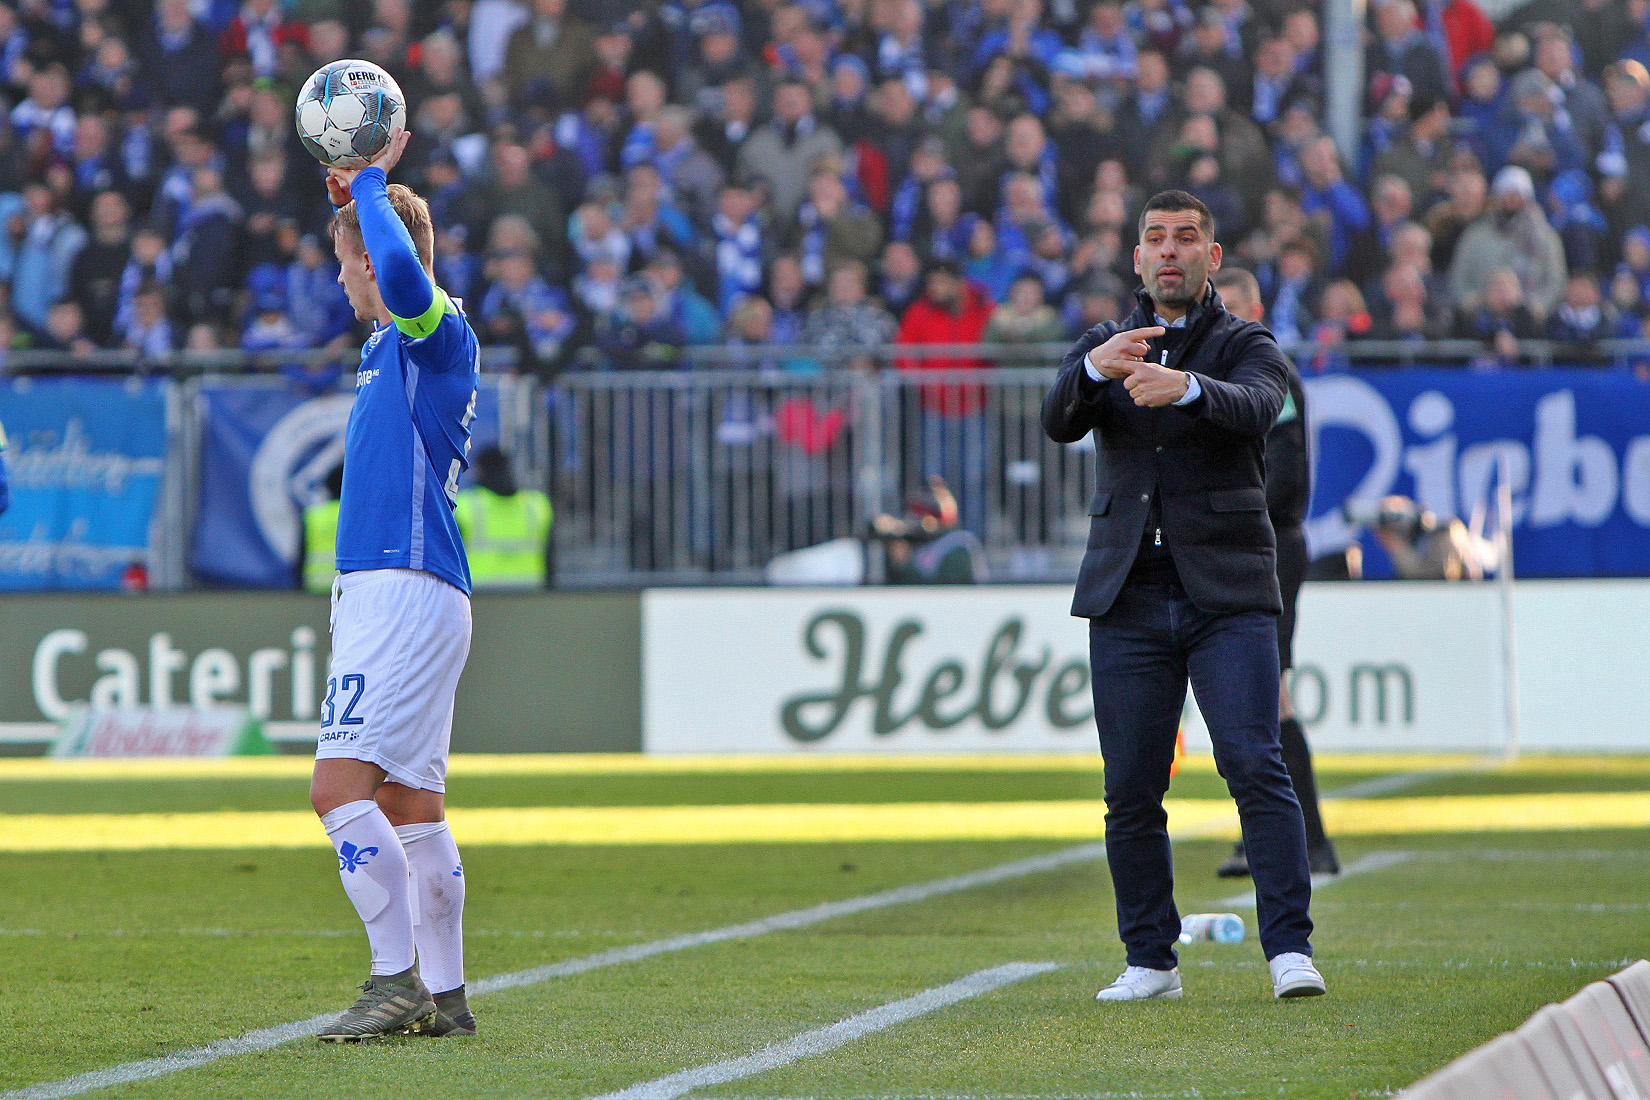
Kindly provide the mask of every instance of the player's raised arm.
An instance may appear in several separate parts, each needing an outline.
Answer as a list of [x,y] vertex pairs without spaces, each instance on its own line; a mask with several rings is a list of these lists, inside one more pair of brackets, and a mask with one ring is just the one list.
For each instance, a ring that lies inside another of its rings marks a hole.
[[403,131],[373,164],[359,170],[329,168],[329,193],[335,201],[344,196],[355,202],[356,216],[383,302],[400,330],[415,338],[427,337],[440,321],[446,306],[420,259],[409,231],[390,203],[386,173],[397,163],[410,137],[410,131]]

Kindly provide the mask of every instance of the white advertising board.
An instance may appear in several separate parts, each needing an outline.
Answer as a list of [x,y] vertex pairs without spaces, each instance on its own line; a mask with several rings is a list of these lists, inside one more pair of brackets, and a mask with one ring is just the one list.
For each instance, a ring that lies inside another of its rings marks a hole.
[[[1086,622],[1068,616],[1070,589],[1062,585],[981,588],[649,591],[643,597],[643,746],[649,752],[869,752],[1094,751],[1096,744],[1088,686]],[[1499,751],[1506,739],[1501,600],[1493,584],[1393,583],[1307,585],[1300,606],[1293,699],[1315,746],[1326,751]],[[1650,650],[1650,581],[1521,581],[1516,588],[1522,747],[1530,751],[1647,750],[1650,725],[1640,702]],[[1208,748],[1203,722],[1193,707],[1187,720],[1188,748]]]
[[1086,622],[1069,617],[1070,588],[1062,586],[801,590],[650,590],[643,595],[643,746],[647,752],[776,752],[1093,751],[1096,742],[1089,689]]

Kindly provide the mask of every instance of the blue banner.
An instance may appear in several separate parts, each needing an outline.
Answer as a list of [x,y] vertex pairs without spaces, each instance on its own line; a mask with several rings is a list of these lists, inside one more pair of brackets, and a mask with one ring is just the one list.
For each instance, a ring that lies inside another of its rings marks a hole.
[[[284,389],[227,385],[204,388],[199,396],[202,431],[198,516],[192,542],[191,565],[198,578],[235,587],[293,588],[301,547],[303,509],[323,495],[328,474],[342,462],[345,430],[354,393],[339,393],[310,398]],[[500,440],[499,393],[497,383],[484,380],[477,394],[476,416],[471,426],[473,452]]]
[[1513,505],[1514,565],[1518,576],[1650,575],[1650,387],[1628,370],[1560,369],[1483,373],[1469,370],[1413,369],[1329,375],[1307,379],[1308,411],[1315,446],[1314,491],[1307,536],[1314,556],[1341,550],[1358,540],[1364,548],[1365,576],[1392,576],[1391,563],[1377,541],[1346,518],[1368,513],[1384,495],[1407,495],[1440,517],[1454,516],[1470,523],[1475,514],[1488,514],[1493,529],[1493,497],[1502,460],[1507,460]]
[[12,493],[10,507],[0,518],[0,590],[119,589],[125,576],[133,585],[146,578],[151,567],[156,508],[161,496],[168,442],[167,403],[164,382],[16,379],[0,388],[0,419],[10,440],[6,458]]

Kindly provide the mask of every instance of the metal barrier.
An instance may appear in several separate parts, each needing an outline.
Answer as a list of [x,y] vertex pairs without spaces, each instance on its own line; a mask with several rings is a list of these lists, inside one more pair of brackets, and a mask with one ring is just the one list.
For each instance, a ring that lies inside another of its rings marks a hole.
[[1074,578],[1083,551],[1094,478],[1091,441],[1065,447],[1048,441],[1040,426],[1041,398],[1056,374],[1052,368],[862,372],[714,371],[567,375],[550,387],[544,457],[557,507],[555,576],[560,585],[750,583],[774,555],[838,538],[863,536],[873,516],[900,512],[906,494],[940,475],[957,497],[963,525],[981,537],[994,580],[1049,580]]

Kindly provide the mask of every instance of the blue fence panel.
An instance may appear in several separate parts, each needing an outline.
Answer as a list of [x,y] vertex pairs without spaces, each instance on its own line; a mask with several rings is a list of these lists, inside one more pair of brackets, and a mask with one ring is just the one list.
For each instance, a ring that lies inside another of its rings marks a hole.
[[168,442],[166,383],[70,379],[42,380],[16,379],[0,388],[0,417],[9,437],[8,465],[12,494],[10,507],[0,519],[0,590],[119,589],[129,567],[149,571],[155,554],[156,511],[162,492]]
[[1309,417],[1316,448],[1315,482],[1308,536],[1314,555],[1338,551],[1357,539],[1365,549],[1365,576],[1391,576],[1390,562],[1375,540],[1346,521],[1342,505],[1355,512],[1394,492],[1413,498],[1436,514],[1468,520],[1494,496],[1502,455],[1509,461],[1513,503],[1515,566],[1520,576],[1650,575],[1650,387],[1630,371],[1582,368],[1483,373],[1460,369],[1366,371],[1307,379]]
[[[227,385],[204,386],[199,392],[201,440],[198,517],[192,539],[191,566],[197,577],[215,583],[239,587],[294,588],[302,538],[302,510],[322,493],[328,473],[342,461],[345,428],[354,397],[352,392],[310,398],[283,389]],[[484,379],[478,392],[471,453],[500,440],[499,384]]]

